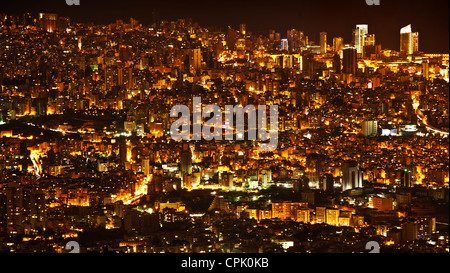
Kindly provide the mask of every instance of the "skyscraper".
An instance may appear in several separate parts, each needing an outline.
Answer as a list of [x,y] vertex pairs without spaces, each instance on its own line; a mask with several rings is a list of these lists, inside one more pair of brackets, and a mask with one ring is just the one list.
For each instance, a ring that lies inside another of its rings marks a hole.
[[333,71],[336,73],[341,73],[341,59],[339,54],[338,53],[335,53],[334,57],[333,55]]
[[228,28],[227,39],[226,41],[228,49],[232,51],[235,50],[236,36],[236,30],[235,30],[230,27]]
[[411,24],[409,24],[401,29],[400,32],[400,52],[404,54],[409,55],[413,54],[418,51],[418,45],[419,41],[418,40],[419,36],[418,32],[413,33],[412,30]]
[[288,49],[288,39],[282,39],[281,42],[281,50],[284,51],[288,51],[289,47]]
[[24,215],[23,196],[23,192],[22,188],[19,183],[11,182],[7,184],[6,195],[7,202],[6,206],[7,228],[9,234],[19,234],[23,233],[24,228],[23,223]]
[[364,24],[358,24],[353,32],[354,43],[356,50],[358,54],[362,54],[365,40],[365,36],[368,32],[368,25]]
[[340,53],[340,52],[344,47],[344,42],[342,37],[334,37],[333,40],[333,51],[336,53]]
[[341,71],[345,74],[354,74],[356,73],[357,65],[357,49],[353,47],[348,47],[343,49],[343,71]]
[[320,32],[320,48],[321,54],[325,54],[327,51],[327,33],[325,32]]

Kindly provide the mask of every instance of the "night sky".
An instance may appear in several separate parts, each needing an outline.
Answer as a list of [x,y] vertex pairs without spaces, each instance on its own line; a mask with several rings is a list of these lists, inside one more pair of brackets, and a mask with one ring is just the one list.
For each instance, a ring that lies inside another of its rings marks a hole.
[[0,7],[0,13],[15,14],[30,12],[36,14],[40,12],[55,12],[62,16],[70,16],[74,22],[112,23],[117,19],[123,19],[128,21],[131,16],[144,24],[150,24],[152,20],[152,10],[158,10],[161,20],[169,20],[189,17],[203,26],[215,26],[224,28],[229,25],[237,29],[240,23],[247,23],[247,31],[268,35],[269,28],[281,33],[282,37],[286,37],[286,31],[291,28],[305,31],[311,40],[318,42],[319,38],[319,32],[324,31],[328,32],[328,44],[332,44],[332,38],[336,36],[343,36],[346,43],[350,43],[352,31],[356,24],[369,24],[369,33],[376,34],[376,42],[381,44],[383,48],[399,49],[399,32],[401,27],[411,24],[414,32],[419,32],[419,50],[429,53],[449,53],[449,0],[381,0],[381,6],[367,6],[364,0],[280,0],[276,1],[236,0],[221,1],[209,0],[80,0],[81,6],[67,6],[64,0],[1,0]]

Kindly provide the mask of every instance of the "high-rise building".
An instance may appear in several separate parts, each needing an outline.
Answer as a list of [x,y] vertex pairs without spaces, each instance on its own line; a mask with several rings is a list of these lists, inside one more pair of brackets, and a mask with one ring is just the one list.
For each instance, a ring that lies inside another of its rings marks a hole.
[[362,126],[362,132],[366,137],[369,136],[376,136],[378,131],[378,123],[379,122],[371,120],[373,121],[363,121]]
[[429,78],[429,65],[428,61],[423,61],[422,64],[422,74],[424,78],[428,80]]
[[150,160],[148,158],[144,158],[143,160],[142,158],[142,170],[145,176],[147,176],[151,173],[150,164]]
[[289,46],[290,44],[291,51],[295,51],[299,50],[302,45],[302,41],[303,37],[304,36],[302,31],[299,31],[295,29],[292,29],[287,31],[287,37]]
[[365,39],[366,34],[368,34],[368,25],[366,24],[358,24],[357,26],[356,24],[356,29],[354,29],[353,34],[354,43],[356,50],[358,54],[362,54],[363,52],[363,50]]
[[19,183],[14,182],[10,182],[7,186],[6,191],[6,197],[7,201],[6,208],[7,228],[8,234],[19,234],[23,233],[24,229],[23,221],[24,219],[23,191]]
[[189,50],[189,56],[190,70],[193,71],[197,72],[201,69],[201,65],[202,59],[201,52],[200,48],[197,48]]
[[311,186],[317,188],[319,185],[321,163],[320,160],[320,155],[315,153],[310,153],[306,158],[306,168],[305,173],[308,179]]
[[345,162],[344,162],[342,167],[343,177],[343,191],[362,187],[362,179],[363,175],[358,163],[355,161],[347,161]]
[[365,36],[364,34],[363,53],[364,51],[364,46],[374,46],[375,44],[375,34],[366,34]]
[[121,164],[125,164],[127,161],[127,156],[128,150],[126,140],[125,138],[120,138],[118,139],[119,149],[119,159]]
[[343,71],[341,71],[345,74],[356,74],[357,66],[357,49],[353,47],[347,47],[343,49]]
[[46,205],[45,193],[41,190],[32,190],[30,196],[30,202],[29,206],[30,212],[30,219],[31,225],[33,229],[44,228],[46,227],[47,214]]
[[403,187],[412,187],[413,185],[414,175],[415,171],[413,166],[409,165],[405,165],[402,172],[401,183]]
[[4,194],[0,192],[0,237],[8,235],[7,234],[7,196]]
[[268,170],[262,170],[261,174],[262,178],[262,187],[265,188],[269,187],[271,185],[272,179],[272,174],[270,169],[266,169]]
[[341,73],[341,58],[339,54],[338,53],[335,53],[334,57],[333,55],[333,71],[336,73]]
[[400,29],[400,53],[407,55],[409,55],[413,54],[418,51],[419,37],[419,36],[418,32],[413,33],[412,30],[411,24],[408,25]]
[[183,173],[192,174],[192,156],[190,148],[188,143],[183,143],[182,150],[180,154],[180,171]]
[[281,42],[281,50],[283,51],[287,51],[289,50],[288,43],[288,39],[282,39]]
[[344,46],[344,41],[342,37],[334,37],[333,40],[333,52],[340,54],[340,51],[343,50]]
[[226,43],[229,50],[233,51],[235,50],[236,36],[236,30],[235,30],[230,27],[229,26],[228,30]]
[[422,217],[418,219],[418,236],[420,239],[424,239],[428,237],[436,232],[436,218],[434,217]]
[[320,48],[321,54],[325,54],[327,51],[327,33],[325,32],[320,32]]

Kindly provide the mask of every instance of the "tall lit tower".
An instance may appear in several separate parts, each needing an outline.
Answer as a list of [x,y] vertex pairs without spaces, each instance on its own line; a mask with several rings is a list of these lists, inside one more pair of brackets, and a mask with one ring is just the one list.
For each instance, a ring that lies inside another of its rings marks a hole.
[[419,41],[418,40],[419,36],[418,32],[413,33],[412,30],[411,24],[408,25],[400,29],[400,52],[406,54],[406,55],[410,55],[418,51],[418,45]]
[[357,69],[357,51],[358,50],[353,47],[347,47],[343,49],[343,71],[341,71],[345,74],[355,74]]
[[320,48],[321,54],[325,54],[327,50],[327,33],[325,32],[320,32]]
[[288,39],[282,39],[281,42],[281,50],[284,51],[288,51]]
[[362,54],[363,52],[363,50],[365,39],[366,34],[368,34],[368,25],[364,24],[358,24],[353,32],[354,40],[354,44],[356,48],[358,54]]
[[340,52],[344,47],[344,42],[342,37],[334,37],[333,40],[333,50],[334,52],[339,54]]

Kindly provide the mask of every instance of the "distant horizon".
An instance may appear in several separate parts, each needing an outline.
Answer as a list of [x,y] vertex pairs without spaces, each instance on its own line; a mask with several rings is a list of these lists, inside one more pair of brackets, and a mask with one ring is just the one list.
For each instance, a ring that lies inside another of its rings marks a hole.
[[286,31],[293,28],[305,32],[309,39],[317,43],[319,42],[319,33],[323,31],[327,32],[327,43],[331,45],[333,37],[344,37],[344,43],[351,43],[352,31],[357,24],[368,24],[370,34],[375,34],[377,44],[381,44],[383,49],[399,50],[400,40],[400,28],[411,24],[413,32],[419,32],[419,51],[431,54],[449,54],[449,0],[443,0],[399,0],[391,1],[381,0],[381,6],[368,6],[364,0],[322,1],[299,1],[284,0],[281,5],[275,6],[273,2],[252,0],[244,1],[231,0],[222,4],[217,2],[212,5],[208,1],[200,0],[183,1],[177,0],[157,1],[131,0],[127,1],[113,0],[80,0],[80,6],[67,6],[64,0],[42,0],[37,2],[30,0],[20,0],[3,6],[0,13],[11,15],[20,15],[24,13],[32,13],[34,17],[41,13],[56,13],[60,16],[70,17],[73,22],[99,24],[104,25],[112,23],[119,19],[127,21],[132,17],[144,25],[151,25],[153,20],[152,13],[155,9],[159,14],[160,20],[172,21],[178,19],[191,18],[202,27],[216,27],[225,30],[227,26],[237,29],[241,23],[247,24],[247,31],[267,36],[272,29],[280,33],[282,38],[286,37]]

